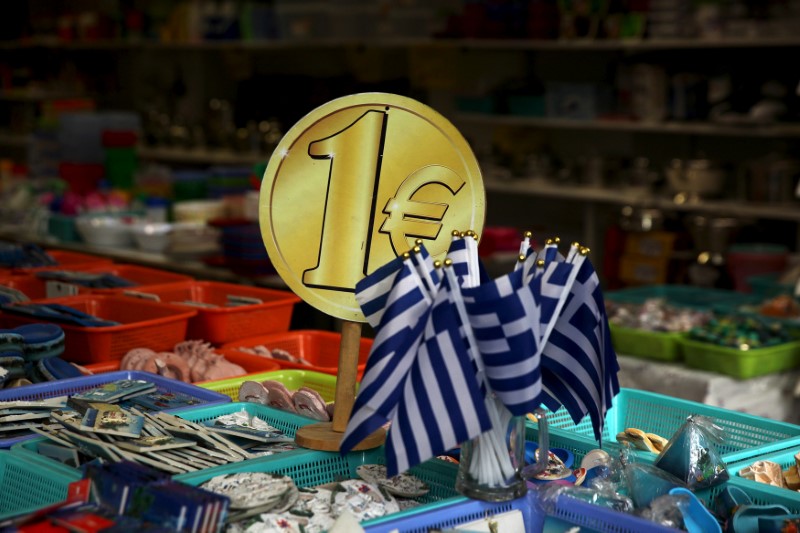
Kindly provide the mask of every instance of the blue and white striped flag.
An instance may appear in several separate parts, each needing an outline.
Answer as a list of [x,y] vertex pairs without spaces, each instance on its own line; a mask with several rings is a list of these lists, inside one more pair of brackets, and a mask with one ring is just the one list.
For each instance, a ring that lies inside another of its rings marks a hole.
[[584,256],[576,256],[574,263],[577,272],[562,309],[555,321],[554,326],[542,350],[542,377],[546,404],[552,410],[556,410],[559,404],[565,406],[576,425],[588,414],[591,418],[596,440],[601,441],[605,414],[619,390],[617,375],[619,368],[611,343],[599,279],[590,261]]
[[449,281],[444,277],[425,325],[423,338],[402,389],[402,398],[393,416],[386,443],[386,463],[388,476],[396,475],[428,459],[441,454],[490,429],[492,425],[475,373],[475,368],[463,341],[461,323],[458,317]]
[[432,258],[425,247],[420,244],[418,252],[411,252],[411,259],[416,268],[419,275],[428,291],[431,296],[435,295],[438,289],[439,284],[441,280],[439,272],[434,266]]
[[532,285],[524,283],[524,272],[519,269],[490,283],[473,288],[462,288],[462,293],[467,313],[488,382],[492,390],[512,414],[521,416],[534,411],[541,403],[541,385],[539,341],[540,335],[539,296]]
[[394,278],[395,285],[386,297],[386,303],[367,362],[360,386],[340,448],[344,454],[389,421],[396,408],[407,376],[416,355],[430,310],[431,298],[419,275],[412,258],[401,260],[401,270]]
[[378,328],[391,291],[394,286],[395,281],[403,266],[403,256],[398,256],[357,282],[355,289],[355,297],[367,321],[374,330]]

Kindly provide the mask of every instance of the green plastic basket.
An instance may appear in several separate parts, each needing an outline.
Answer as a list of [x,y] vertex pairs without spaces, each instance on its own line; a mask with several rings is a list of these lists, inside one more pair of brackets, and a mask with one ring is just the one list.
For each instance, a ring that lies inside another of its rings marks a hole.
[[[235,402],[203,407],[192,407],[173,412],[177,416],[198,423],[214,419],[220,416],[237,412],[244,409],[251,415],[257,416],[262,420],[281,430],[293,439],[298,428],[317,422],[319,421],[259,404],[244,402]],[[50,465],[75,472],[79,471],[60,463],[53,459],[42,456],[38,453],[40,443],[48,441],[47,437],[38,437],[13,445],[11,451],[16,455],[41,462],[46,465]],[[295,454],[304,452],[295,450],[283,453]]]
[[293,391],[305,386],[317,390],[326,402],[334,401],[335,397],[336,376],[313,371],[291,369],[293,370],[281,370],[244,375],[229,379],[200,383],[197,386],[227,395],[237,402],[239,388],[244,381],[255,381],[262,382],[266,380],[275,380],[284,384],[288,390]]
[[627,356],[665,361],[675,361],[681,359],[681,346],[679,342],[686,333],[672,332],[656,332],[618,326],[613,324],[609,324],[613,346],[616,353]]
[[737,473],[757,460],[765,460],[780,464],[783,471],[795,465],[794,455],[800,451],[800,444],[797,447],[779,452],[764,455],[733,463],[727,465],[731,478],[730,482],[747,491],[758,491],[765,501],[756,503],[779,503],[788,507],[794,512],[800,513],[800,492],[785,488],[776,487],[739,477]]
[[51,504],[66,500],[69,484],[80,479],[81,475],[79,471],[68,468],[54,462],[50,463],[36,458],[20,456],[3,449],[0,453],[0,509],[0,519],[4,519],[14,516],[28,513]]
[[[800,426],[694,402],[645,391],[623,388],[615,398],[612,407],[606,414],[602,446],[610,452],[618,449],[616,435],[628,428],[637,428],[643,431],[657,434],[668,439],[683,425],[687,416],[696,414],[711,417],[727,434],[726,440],[717,447],[722,459],[729,464],[766,454],[800,446]],[[574,433],[578,437],[595,444],[591,421],[588,415],[576,426],[564,407],[548,415],[550,426]],[[636,452],[641,459],[652,462],[657,455],[646,452]]]
[[710,371],[731,376],[741,380],[790,369],[800,366],[800,341],[793,341],[770,347],[746,350],[739,350],[734,348],[718,346],[711,343],[685,338],[679,340],[682,347],[684,362],[688,367]]
[[[282,454],[216,467],[198,472],[177,475],[173,479],[196,486],[216,476],[242,472],[264,472],[277,473],[290,476],[298,487],[312,487],[342,480],[357,478],[356,467],[365,464],[384,464],[385,456],[383,447],[361,452],[352,452],[343,456],[336,452],[306,451],[298,453]],[[409,472],[424,481],[430,488],[429,492],[418,499],[423,505],[382,518],[361,523],[364,527],[384,520],[435,508],[466,499],[455,491],[455,483],[458,466],[438,459],[431,459],[409,470]]]

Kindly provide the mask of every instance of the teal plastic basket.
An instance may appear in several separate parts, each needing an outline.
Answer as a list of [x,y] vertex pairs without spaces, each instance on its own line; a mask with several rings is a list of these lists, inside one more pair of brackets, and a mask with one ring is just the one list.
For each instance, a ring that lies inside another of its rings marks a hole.
[[[257,417],[282,431],[293,439],[298,428],[318,421],[259,404],[244,402],[229,403],[213,405],[205,407],[193,407],[172,413],[187,420],[200,423],[214,419],[220,416],[237,412],[243,409],[253,416]],[[79,470],[62,464],[51,458],[42,456],[38,452],[40,443],[49,441],[46,437],[38,437],[33,439],[24,441],[12,446],[11,451],[16,455],[40,461],[48,465],[56,466],[75,472]],[[292,454],[303,453],[303,451],[290,451],[282,453]]]
[[54,462],[50,463],[33,458],[20,456],[6,450],[0,450],[0,509],[0,519],[4,519],[14,516],[28,513],[51,504],[66,500],[69,484],[80,479],[82,475],[77,471]]
[[747,479],[739,477],[738,473],[744,468],[757,460],[764,460],[773,462],[781,465],[782,470],[786,470],[790,467],[795,465],[794,455],[800,452],[800,446],[778,452],[751,458],[747,460],[727,464],[731,480],[738,486],[749,491],[757,491],[768,503],[779,503],[788,507],[794,512],[800,513],[800,492],[760,483]]
[[[650,392],[623,388],[615,398],[612,407],[606,414],[602,446],[610,452],[618,450],[616,435],[628,428],[637,428],[643,431],[657,434],[668,439],[683,425],[688,415],[702,415],[710,417],[727,432],[727,439],[717,447],[722,459],[728,464],[795,447],[800,447],[800,426],[690,401]],[[594,435],[590,418],[586,416],[577,426],[563,407],[554,413],[550,412],[548,418],[551,427],[572,432],[577,436],[594,443]],[[637,453],[641,459],[653,461],[657,455],[645,452]]]
[[751,288],[753,295],[762,298],[770,298],[784,294],[792,295],[794,293],[795,283],[781,282],[779,273],[769,273],[751,276],[746,279],[747,283]]
[[[212,468],[197,472],[177,475],[173,479],[197,486],[218,475],[243,472],[267,472],[290,476],[298,487],[311,487],[338,481],[357,478],[356,467],[365,464],[384,464],[386,460],[383,447],[361,452],[353,452],[343,456],[336,452],[311,451],[291,452]],[[454,490],[458,466],[438,459],[431,459],[409,470],[409,472],[424,481],[430,488],[429,492],[417,500],[423,504],[415,508],[390,515],[393,520],[413,511],[429,510],[465,499]],[[364,527],[383,520],[383,518],[363,522]]]
[[617,303],[642,304],[648,299],[657,298],[664,299],[667,304],[678,307],[685,307],[700,310],[711,310],[714,305],[722,304],[733,305],[744,304],[752,302],[754,296],[731,290],[706,288],[684,285],[651,285],[604,292],[605,300]]

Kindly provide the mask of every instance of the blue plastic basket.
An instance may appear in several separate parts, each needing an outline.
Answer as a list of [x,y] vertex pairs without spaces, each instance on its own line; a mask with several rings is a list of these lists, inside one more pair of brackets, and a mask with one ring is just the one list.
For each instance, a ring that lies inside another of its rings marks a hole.
[[[87,390],[104,384],[123,379],[145,380],[156,385],[159,392],[166,393],[181,393],[190,396],[206,406],[230,402],[230,397],[180,381],[147,372],[133,371],[118,371],[107,373],[48,382],[0,391],[0,401],[17,400],[37,400],[73,394]],[[0,448],[8,448],[17,443],[34,438],[36,434],[32,434],[13,438],[0,439]],[[183,408],[165,411],[181,411],[187,408]]]
[[[637,428],[643,431],[655,433],[668,439],[683,425],[689,415],[704,415],[712,418],[727,432],[727,439],[717,447],[723,460],[729,464],[773,452],[784,450],[793,446],[800,447],[800,426],[784,422],[776,421],[743,413],[649,392],[623,388],[614,400],[612,408],[606,414],[602,446],[612,452],[619,450],[615,436],[627,428]],[[577,426],[563,406],[556,412],[547,414],[551,426],[574,433],[578,437],[595,443],[591,420],[587,415]],[[643,461],[653,461],[657,455],[644,452],[636,452]]]
[[14,516],[31,512],[51,504],[63,501],[67,496],[69,484],[80,479],[81,475],[78,471],[56,464],[51,465],[33,458],[21,457],[6,450],[0,450],[0,509],[0,519],[4,519]]

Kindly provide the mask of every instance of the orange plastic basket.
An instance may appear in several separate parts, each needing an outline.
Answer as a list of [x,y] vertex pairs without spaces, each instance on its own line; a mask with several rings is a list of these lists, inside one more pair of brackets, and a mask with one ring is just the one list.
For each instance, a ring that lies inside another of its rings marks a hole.
[[[129,350],[139,347],[145,347],[158,351],[168,350],[185,338],[188,321],[197,311],[183,307],[113,295],[98,295],[88,294],[69,297],[40,300],[40,303],[59,303],[107,320],[118,321],[121,325],[102,327],[85,327],[68,324],[59,324],[65,332],[65,346],[63,358],[68,361],[79,363],[90,363],[121,359]],[[24,324],[47,321],[36,317],[5,312],[0,313],[0,327],[12,328]]]
[[[106,273],[118,276],[134,283],[135,286],[115,288],[92,288],[76,285],[78,294],[114,294],[129,290],[141,291],[151,286],[190,281],[194,278],[190,276],[136,265],[110,264],[92,264],[84,266],[54,269],[49,270],[59,270],[100,274]],[[37,300],[63,296],[58,294],[48,294],[47,284],[48,280],[37,277],[36,271],[27,273],[12,275],[2,279],[0,283],[21,291],[33,300]],[[71,284],[65,283],[65,285],[74,286]]]
[[52,257],[59,264],[55,266],[35,267],[16,267],[10,270],[14,272],[30,272],[42,270],[75,269],[91,268],[95,266],[108,265],[113,264],[112,260],[108,258],[76,252],[61,250],[54,250],[46,249],[46,253]]
[[[221,355],[230,362],[238,365],[245,369],[246,373],[243,375],[275,371],[279,370],[280,366],[272,359],[237,351],[229,351]],[[98,374],[120,370],[120,360],[114,360],[84,365],[81,366],[93,374]],[[207,383],[211,381],[202,381],[201,383]]]
[[[276,359],[275,361],[283,368],[310,370],[335,375],[337,374],[341,334],[332,332],[312,330],[296,330],[282,333],[253,337],[225,344],[221,351],[226,356],[242,347],[251,348],[261,345],[271,349],[282,349],[297,357],[301,357],[313,364],[309,366]],[[372,344],[372,339],[362,338],[360,344],[358,362],[358,379],[361,379]]]
[[[191,339],[203,339],[213,344],[218,345],[249,337],[287,331],[290,325],[294,305],[301,300],[293,292],[211,281],[192,281],[137,289],[131,289],[136,292],[157,296],[160,302],[181,305],[185,302],[196,302],[201,305],[208,304],[219,307],[201,307],[190,304],[186,306],[197,310],[197,315],[190,320],[187,335]],[[229,296],[254,299],[252,304],[233,306],[227,306]]]

